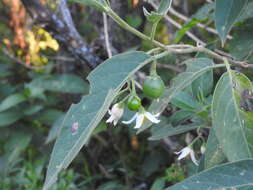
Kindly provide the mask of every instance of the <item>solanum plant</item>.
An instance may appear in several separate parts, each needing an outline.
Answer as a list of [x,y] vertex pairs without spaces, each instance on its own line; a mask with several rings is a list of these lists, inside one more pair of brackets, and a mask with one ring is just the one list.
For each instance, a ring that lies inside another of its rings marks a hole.
[[[155,11],[149,12],[145,9],[144,13],[148,21],[153,25],[151,34],[148,36],[130,26],[111,9],[110,2],[105,0],[70,0],[78,3],[94,7],[106,14],[124,29],[156,47],[147,52],[139,51],[128,52],[116,55],[106,60],[90,73],[88,77],[90,84],[90,93],[77,104],[73,104],[66,115],[52,153],[43,190],[49,189],[56,180],[59,172],[68,166],[82,148],[88,141],[92,133],[102,119],[109,116],[108,123],[119,124],[124,114],[126,107],[135,113],[131,120],[121,122],[127,125],[136,120],[135,127],[139,133],[151,127],[152,135],[150,140],[158,140],[173,135],[195,130],[195,135],[185,148],[177,152],[179,161],[190,155],[192,160],[198,167],[198,171],[202,171],[194,176],[174,186],[167,188],[172,190],[191,189],[199,190],[226,189],[240,189],[245,186],[248,190],[253,188],[253,148],[253,119],[251,110],[242,109],[245,91],[253,92],[251,81],[246,76],[235,68],[253,68],[247,60],[237,60],[233,56],[220,49],[213,49],[199,41],[195,45],[185,44],[174,44],[166,45],[154,39],[158,22],[166,16],[171,7],[172,0],[161,0],[160,5],[156,7]],[[211,20],[215,22],[215,26],[223,48],[225,46],[228,34],[235,23],[241,22],[245,15],[241,15],[247,10],[248,0],[233,1],[229,0],[216,0],[211,7],[213,12]],[[178,56],[182,54],[192,54],[191,58],[184,61],[186,69],[171,80],[170,85],[166,87],[161,77],[156,70],[156,61],[170,54]],[[142,90],[136,90],[135,74],[145,66],[150,66],[151,73],[145,78],[143,84],[139,85]],[[179,109],[169,119],[169,123],[159,126],[163,118],[163,112],[170,104]],[[213,72],[215,68],[222,73],[213,91]],[[152,101],[149,106],[143,105],[140,98],[142,93]],[[202,157],[196,157],[195,152],[200,151],[199,142],[202,148]],[[75,133],[71,133],[72,125],[76,126]],[[248,93],[247,99],[252,99],[252,93]],[[199,20],[196,24],[200,24],[203,20]],[[207,142],[205,136],[209,134]],[[189,123],[184,124],[187,119]]]

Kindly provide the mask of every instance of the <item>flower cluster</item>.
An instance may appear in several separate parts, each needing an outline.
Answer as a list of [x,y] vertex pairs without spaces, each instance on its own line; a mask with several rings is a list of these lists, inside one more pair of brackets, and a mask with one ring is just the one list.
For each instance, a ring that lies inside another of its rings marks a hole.
[[[145,110],[141,103],[141,100],[136,93],[134,80],[132,78],[131,82],[132,84],[130,89],[130,86],[128,82],[129,87],[121,92],[125,92],[126,90],[130,90],[130,94],[118,103],[114,105],[113,105],[111,110],[107,110],[110,116],[108,120],[105,122],[109,123],[113,123],[114,125],[115,126],[123,115],[125,102],[126,102],[128,109],[132,111],[136,111],[135,115],[128,121],[124,121],[121,123],[125,124],[129,124],[135,121],[136,123],[134,128],[137,129],[141,127],[145,121],[145,120],[149,120],[153,123],[158,123],[161,121],[157,118],[160,114],[161,113],[153,114]],[[150,75],[144,80],[143,87],[143,92],[145,96],[154,99],[161,97],[164,91],[165,87],[163,82],[161,78],[157,75],[156,70],[156,63],[153,63],[151,68]]]
[[[142,108],[128,121],[122,121],[123,124],[129,124],[133,122],[133,121],[137,121],[136,122],[134,129],[135,127],[137,129],[141,127],[145,120],[146,119],[147,119],[153,123],[157,123],[156,124],[160,122],[161,121],[156,118],[161,114],[152,114],[149,112],[148,112],[143,108]],[[113,105],[113,106],[111,110],[108,110],[109,115],[110,115],[109,119],[107,119],[106,123],[113,123],[114,127],[115,126],[123,115],[124,111],[124,105],[117,104]]]

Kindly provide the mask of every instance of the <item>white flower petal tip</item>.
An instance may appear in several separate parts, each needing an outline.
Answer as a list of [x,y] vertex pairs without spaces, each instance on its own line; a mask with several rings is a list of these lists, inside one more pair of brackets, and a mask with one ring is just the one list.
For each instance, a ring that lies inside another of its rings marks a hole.
[[141,127],[143,125],[145,118],[152,122],[152,123],[156,123],[156,124],[160,122],[161,121],[156,118],[161,114],[157,115],[159,114],[154,115],[146,111],[142,111],[144,110],[140,111],[133,116],[129,121],[122,121],[123,124],[129,124],[133,122],[135,120],[136,120],[136,124],[134,128],[137,129]]
[[152,123],[156,123],[156,124],[160,122],[161,121],[157,119],[156,116],[151,114],[152,113],[146,112],[144,114],[146,118],[152,122]]
[[175,154],[179,155],[178,160],[182,160],[183,159],[189,155],[190,155],[190,157],[193,163],[198,166],[199,165],[198,162],[195,157],[194,151],[189,147],[186,147],[184,148],[178,152],[175,152]]
[[122,121],[123,124],[130,124],[131,123],[138,117],[138,113],[137,113],[128,121]]
[[113,105],[113,106],[111,110],[108,110],[108,112],[110,115],[110,116],[106,121],[106,123],[113,123],[114,126],[117,125],[118,122],[122,116],[124,112],[124,110],[123,106],[118,105],[120,104],[117,104]]

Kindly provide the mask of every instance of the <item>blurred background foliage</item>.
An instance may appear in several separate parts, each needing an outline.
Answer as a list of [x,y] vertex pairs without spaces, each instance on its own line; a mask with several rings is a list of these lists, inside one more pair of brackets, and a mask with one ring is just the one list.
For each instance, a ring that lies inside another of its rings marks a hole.
[[[59,125],[62,121],[65,113],[72,103],[77,103],[83,95],[87,94],[89,90],[89,85],[85,78],[91,69],[77,59],[55,39],[53,34],[35,23],[19,0],[0,0],[0,131],[0,190],[24,189],[37,190],[42,188],[43,181],[53,142],[57,136]],[[210,123],[210,105],[212,97],[210,93],[214,88],[210,85],[210,89],[182,92],[178,97],[173,99],[163,118],[162,123],[137,136],[134,130],[125,126],[111,127],[103,121],[95,131],[89,145],[82,150],[71,165],[71,169],[63,171],[58,182],[52,189],[56,190],[85,189],[103,190],[130,189],[136,190],[143,189],[160,190],[167,186],[178,182],[195,173],[196,167],[189,161],[181,163],[177,162],[174,152],[183,147],[192,139],[196,132],[177,135],[183,131],[168,131],[163,128],[179,126],[194,127],[197,122],[198,125]],[[221,47],[216,32],[209,32],[214,28],[213,17],[213,5],[212,1],[194,0],[175,0],[168,17],[159,24],[155,38],[165,44],[177,43],[196,44],[196,37],[200,45],[207,44],[213,49]],[[100,57],[102,61],[107,58],[104,42],[103,23],[102,14],[96,10],[73,3],[69,3],[69,9],[77,29],[85,41],[92,49],[94,55]],[[252,19],[253,5],[251,2],[238,21],[224,49],[239,60],[252,60],[252,40],[251,35],[253,31]],[[123,1],[112,0],[111,3],[114,10],[132,26],[148,34],[151,30],[151,26],[143,14],[142,7],[152,10],[154,6],[141,0]],[[113,54],[133,50],[150,50],[153,46],[122,30],[110,18],[108,22],[109,34]],[[172,55],[158,61],[158,71],[168,86],[172,77],[186,69],[181,63],[190,55],[184,55],[177,57]],[[41,3],[48,7],[53,13],[57,13],[57,2],[41,0]],[[144,68],[143,71],[137,73],[137,80],[141,83],[149,68]],[[217,72],[214,76],[214,84],[221,73]],[[202,133],[208,136],[208,129],[203,129]],[[252,79],[252,71],[245,71],[248,75]],[[149,104],[149,100],[144,98],[143,104]],[[200,150],[196,155],[201,156]]]

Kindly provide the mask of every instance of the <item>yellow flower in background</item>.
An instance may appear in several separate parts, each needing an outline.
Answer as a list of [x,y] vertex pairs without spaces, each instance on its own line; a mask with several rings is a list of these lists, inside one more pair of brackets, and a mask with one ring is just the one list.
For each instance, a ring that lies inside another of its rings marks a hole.
[[47,58],[40,55],[40,52],[43,50],[51,49],[55,51],[58,51],[59,49],[59,45],[57,41],[45,30],[41,28],[40,28],[34,32],[31,31],[27,31],[27,33],[26,40],[29,45],[29,49],[28,52],[30,59],[30,63],[34,65],[43,65],[48,63],[48,59]]

